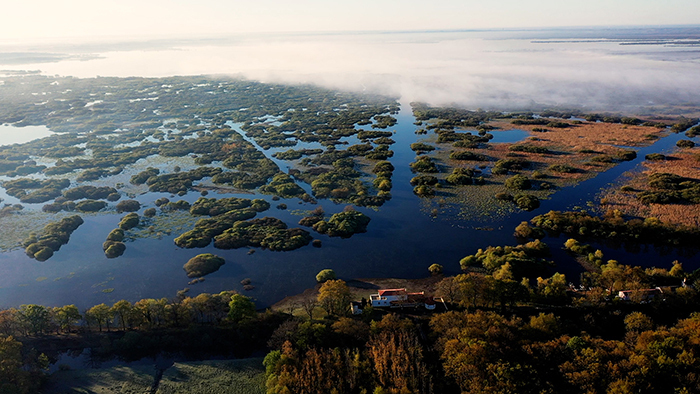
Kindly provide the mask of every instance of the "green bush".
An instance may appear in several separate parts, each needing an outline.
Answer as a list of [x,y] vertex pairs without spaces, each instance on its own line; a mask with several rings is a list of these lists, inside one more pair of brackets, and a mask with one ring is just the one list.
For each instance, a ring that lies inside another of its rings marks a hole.
[[464,174],[454,174],[454,173],[446,177],[446,182],[453,185],[469,185],[473,183],[473,181],[472,177]]
[[680,148],[692,148],[695,146],[695,142],[694,142],[690,140],[680,140],[675,144]]
[[134,200],[123,200],[116,205],[116,209],[118,213],[129,212],[133,212],[137,211],[141,208],[141,204],[138,201]]
[[564,164],[554,164],[556,165],[551,165],[549,168],[550,171],[562,173],[574,173],[579,171],[578,169],[572,166]]
[[425,152],[435,150],[435,147],[421,142],[415,142],[417,143],[413,143],[410,145],[410,149],[416,152]]
[[450,159],[455,160],[479,161],[484,161],[488,159],[483,155],[475,153],[468,151],[453,151],[449,156]]
[[415,177],[414,177],[410,180],[410,184],[414,186],[421,185],[427,185],[432,186],[437,184],[438,183],[438,179],[434,176],[430,175],[422,174]]
[[214,272],[218,270],[221,266],[225,264],[225,260],[218,256],[208,253],[200,254],[190,259],[183,267],[186,272],[188,277],[192,278],[201,277]]
[[535,210],[533,209],[539,208],[540,204],[539,200],[536,196],[530,195],[520,195],[514,197],[514,201],[517,206],[521,209],[528,211]]
[[430,157],[426,156],[419,156],[416,161],[410,164],[411,169],[416,172],[431,173],[437,173],[438,169],[434,161]]
[[266,217],[261,219],[257,219],[236,222],[233,226],[222,233],[214,237],[214,246],[221,249],[233,249],[247,246],[260,247],[276,251],[284,251],[293,250],[307,245],[311,242],[312,238],[308,232],[299,228],[288,229],[286,224],[277,218]]
[[120,228],[116,228],[118,229],[114,229],[108,234],[107,239],[109,241],[115,241],[119,242],[123,241],[123,240],[125,236],[124,230]]
[[656,153],[651,153],[653,154],[648,154],[645,156],[645,160],[652,161],[661,161],[666,160],[666,156],[662,154]]
[[443,272],[443,266],[435,263],[436,264],[433,264],[428,267],[428,271],[434,276],[441,275]]
[[419,185],[414,187],[413,192],[417,195],[423,197],[428,197],[433,196],[436,194],[435,190],[431,186],[425,185]]
[[331,269],[322,269],[316,276],[316,282],[321,283],[325,282],[329,280],[333,280],[337,279],[336,273]]
[[112,241],[108,240],[103,243],[103,250],[107,258],[115,258],[120,256],[124,253],[126,249],[126,245],[124,243],[117,241]]
[[526,190],[531,188],[531,184],[530,180],[526,177],[520,174],[516,174],[505,181],[505,186],[510,189],[519,190]]
[[338,236],[344,238],[350,237],[354,234],[366,232],[366,229],[371,219],[369,217],[358,211],[351,210],[334,214],[328,221],[320,221],[313,225],[313,229],[317,232],[331,236]]
[[86,200],[76,203],[75,209],[82,212],[96,212],[106,207],[107,203],[103,201],[95,200]]
[[522,145],[518,144],[520,145],[513,145],[509,147],[509,151],[524,152],[542,154],[547,154],[552,152],[548,149],[549,148],[539,146],[529,145]]
[[139,225],[140,219],[138,214],[134,213],[129,213],[122,218],[119,224],[119,228],[123,230],[128,230],[135,227]]

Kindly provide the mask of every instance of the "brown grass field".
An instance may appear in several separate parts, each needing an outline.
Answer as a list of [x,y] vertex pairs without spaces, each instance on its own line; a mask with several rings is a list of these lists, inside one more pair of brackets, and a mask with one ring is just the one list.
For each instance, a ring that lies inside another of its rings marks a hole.
[[[534,195],[541,199],[546,199],[559,188],[579,183],[613,167],[616,164],[590,160],[597,156],[613,156],[624,149],[619,146],[634,147],[647,146],[666,133],[658,127],[638,126],[584,121],[565,128],[544,127],[549,131],[536,133],[533,129],[543,126],[514,125],[507,121],[491,121],[488,125],[496,127],[491,133],[496,134],[503,130],[520,129],[529,132],[529,137],[517,143],[490,143],[483,149],[470,149],[456,148],[448,143],[436,144],[436,135],[431,133],[420,140],[435,145],[437,149],[429,154],[444,168],[440,174],[432,174],[441,179],[446,178],[455,167],[483,168],[492,167],[500,159],[521,159],[529,162],[531,166],[518,172],[531,179],[534,187],[525,193]],[[487,177],[487,184],[482,186],[443,186],[439,188],[437,197],[424,199],[424,210],[438,217],[444,212],[443,208],[448,205],[460,207],[459,217],[466,217],[477,220],[492,221],[517,209],[514,204],[497,200],[494,196],[500,192],[520,193],[507,190],[504,185],[505,180],[512,176],[512,173],[507,175],[491,175]],[[461,161],[449,159],[450,152],[467,150],[486,156],[488,161]],[[546,154],[517,151],[511,151],[510,147],[516,144],[547,148],[550,152]],[[550,171],[550,166],[559,164],[576,167],[576,172],[566,173]],[[545,175],[542,179],[532,179],[533,172],[537,170]],[[550,185],[551,189],[540,189],[539,184],[544,182]],[[475,134],[476,130],[466,130]]]
[[[693,226],[700,226],[700,206],[685,204],[642,204],[636,197],[636,192],[625,192],[616,187],[606,190],[603,194],[601,200],[603,209],[617,209],[628,215],[644,217],[655,217],[665,222]],[[669,160],[659,161],[645,161],[643,170],[636,173],[630,174],[630,178],[624,185],[632,187],[636,191],[648,191],[647,180],[650,175],[656,173],[670,173],[689,178],[700,179],[700,161],[697,156],[700,152],[700,147],[691,149],[684,149],[667,156]]]

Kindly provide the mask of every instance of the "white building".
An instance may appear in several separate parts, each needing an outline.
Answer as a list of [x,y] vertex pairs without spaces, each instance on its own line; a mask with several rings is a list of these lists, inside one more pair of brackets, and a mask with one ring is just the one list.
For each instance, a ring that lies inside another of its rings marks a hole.
[[435,302],[432,297],[426,296],[424,292],[419,292],[409,293],[404,287],[399,289],[380,289],[377,294],[370,295],[370,303],[372,307],[386,307],[390,308],[407,307],[415,307],[422,306],[430,310],[435,309]]

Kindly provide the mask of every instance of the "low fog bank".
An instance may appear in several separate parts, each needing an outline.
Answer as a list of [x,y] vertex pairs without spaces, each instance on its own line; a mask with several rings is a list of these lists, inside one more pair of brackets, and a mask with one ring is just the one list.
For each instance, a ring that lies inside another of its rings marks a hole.
[[41,69],[44,73],[86,77],[101,76],[154,76],[216,74],[239,75],[264,82],[307,83],[338,89],[370,92],[400,97],[403,102],[420,101],[436,105],[454,105],[471,108],[512,110],[554,106],[601,111],[639,112],[648,107],[685,104],[700,104],[698,93],[700,89],[700,28],[685,27],[674,29],[585,29],[576,34],[571,30],[480,32],[434,32],[241,36],[217,39],[105,45],[101,51],[93,44],[84,47],[72,46],[71,56],[56,56],[55,62],[5,66],[1,68]]

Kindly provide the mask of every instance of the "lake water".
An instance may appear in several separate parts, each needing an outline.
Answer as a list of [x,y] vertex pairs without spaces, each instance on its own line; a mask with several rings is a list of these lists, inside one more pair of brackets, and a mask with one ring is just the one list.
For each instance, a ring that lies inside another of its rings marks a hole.
[[[459,273],[459,259],[489,245],[516,244],[512,234],[516,224],[552,209],[567,209],[577,205],[584,206],[599,190],[639,163],[648,152],[663,150],[674,145],[679,135],[662,138],[651,147],[640,149],[637,161],[624,163],[579,185],[560,190],[533,212],[519,212],[490,223],[441,215],[435,218],[422,211],[421,200],[413,194],[409,181],[414,175],[407,166],[416,157],[409,145],[416,140],[414,120],[408,104],[403,102],[393,138],[398,142],[391,147],[396,154],[390,160],[396,168],[393,179],[392,199],[378,209],[357,208],[373,218],[366,232],[345,240],[313,233],[324,244],[320,249],[309,246],[290,252],[276,252],[258,249],[251,255],[246,248],[235,250],[218,250],[211,246],[200,249],[180,249],[172,242],[178,232],[159,239],[139,239],[128,243],[124,255],[115,259],[106,259],[101,246],[110,230],[116,227],[122,214],[83,215],[85,223],[72,234],[71,241],[45,263],[27,258],[21,249],[0,254],[0,306],[15,306],[26,303],[50,305],[75,304],[82,308],[103,302],[110,304],[122,299],[133,301],[143,298],[173,297],[177,290],[189,287],[192,295],[231,289],[242,291],[241,280],[249,277],[256,289],[244,293],[255,298],[258,306],[266,306],[315,285],[315,274],[322,269],[332,267],[341,278],[396,277],[415,278],[428,276],[427,267],[434,263],[442,264],[447,274]],[[700,268],[700,256],[672,250],[658,250],[647,246],[634,255],[599,244],[607,256],[618,258],[621,263],[670,267],[672,261],[678,259],[688,268]],[[226,258],[226,264],[218,271],[207,276],[205,282],[190,286],[181,266],[191,257],[208,251]],[[276,216],[294,227],[305,211],[313,210],[316,205],[300,204],[295,199],[274,201],[268,195],[232,194],[212,195],[208,197],[229,197],[262,198],[268,200],[273,208],[259,216]],[[575,281],[582,269],[572,258],[558,249],[565,242],[563,238],[544,240],[553,246],[554,257],[559,264],[555,270],[567,274],[568,279]],[[163,193],[148,193],[136,198],[148,207],[159,197],[172,197]],[[343,206],[322,199],[319,203],[328,214],[342,210]],[[493,132],[501,138],[518,138],[518,133]],[[196,193],[189,193],[183,198],[192,202],[200,196]],[[281,201],[290,207],[286,210],[274,209]],[[270,156],[275,149],[264,152]]]
[[0,145],[8,145],[25,143],[37,139],[43,138],[54,134],[45,126],[31,126],[17,127],[8,124],[0,125]]

